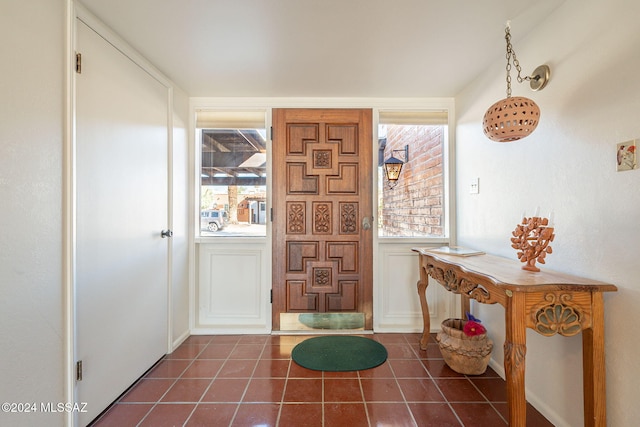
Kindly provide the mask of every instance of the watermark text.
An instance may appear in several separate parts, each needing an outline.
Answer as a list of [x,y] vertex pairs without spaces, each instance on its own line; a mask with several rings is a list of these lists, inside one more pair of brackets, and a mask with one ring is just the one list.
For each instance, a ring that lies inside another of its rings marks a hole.
[[2,412],[7,413],[35,413],[39,412],[48,413],[87,413],[87,402],[5,402],[1,404]]

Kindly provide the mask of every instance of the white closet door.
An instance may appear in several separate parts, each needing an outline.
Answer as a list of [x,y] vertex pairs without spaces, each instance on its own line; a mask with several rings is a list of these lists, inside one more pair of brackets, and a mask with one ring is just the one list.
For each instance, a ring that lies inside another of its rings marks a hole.
[[88,413],[80,414],[80,425],[85,425],[102,411],[167,351],[168,239],[161,238],[161,231],[167,227],[168,151],[167,113],[168,93],[165,87],[82,22],[77,23],[77,46],[82,55],[82,73],[77,75],[76,173],[77,178],[76,303],[77,334],[76,357],[83,362],[83,380],[77,383],[78,402],[87,402]]

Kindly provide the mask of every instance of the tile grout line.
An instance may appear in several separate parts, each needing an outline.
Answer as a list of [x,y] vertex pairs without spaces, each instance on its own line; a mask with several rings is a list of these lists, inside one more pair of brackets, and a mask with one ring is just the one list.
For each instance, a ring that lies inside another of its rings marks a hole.
[[[392,371],[397,386],[403,399],[403,401],[409,413],[411,418],[416,426],[418,426],[418,423],[412,410],[407,401],[406,396],[399,382],[395,371],[390,362],[390,368]],[[420,360],[417,356],[413,347],[409,342],[406,335],[402,335],[405,342],[412,350],[413,355],[420,364],[430,378],[430,374],[427,368],[422,364]],[[412,359],[406,359],[409,360],[414,360]]]
[[[197,409],[199,404],[202,403],[202,400],[206,394],[210,389],[225,364],[233,351],[232,349],[228,356],[218,369],[218,370],[211,380],[209,384],[205,389],[200,397],[199,401],[195,404],[193,409],[185,420],[182,426],[186,426],[193,415]],[[214,342],[213,337],[209,342],[192,360],[190,366],[197,360],[199,355],[210,345]],[[204,360],[217,360],[215,359],[201,359]],[[237,341],[233,348],[237,346]],[[185,370],[182,375],[186,372],[186,368]]]
[[321,380],[321,411],[322,421],[321,426],[324,427],[325,425],[325,371],[322,371]]
[[276,427],[278,427],[281,419],[282,411],[284,404],[284,399],[287,388],[288,383],[291,370],[291,366],[293,362],[292,358],[290,356],[289,358],[287,372],[283,389],[281,396],[280,405],[278,412],[278,414],[276,420]]
[[[222,369],[221,365],[220,368],[214,377],[210,381],[208,386],[203,391],[199,401],[193,406],[193,408],[187,417],[182,425],[185,426],[189,421],[198,407],[198,403],[202,401],[203,396],[209,391],[209,389],[220,372],[220,369]],[[180,375],[176,380],[176,381],[181,378],[184,374],[194,363],[206,348],[210,346],[213,339],[213,338],[209,340],[209,341],[195,356],[191,358],[191,361]],[[170,390],[173,385],[169,388]],[[168,389],[167,392],[169,391]]]
[[[460,418],[458,414],[454,409],[449,400],[444,394],[441,389],[436,380],[432,375],[428,368],[425,365],[425,370],[426,370],[432,382],[444,400],[447,405],[454,415],[460,424],[460,425],[464,427],[464,424]],[[427,347],[432,337],[429,333],[429,340],[427,340]],[[424,366],[421,359],[419,357],[420,362]],[[426,348],[425,351],[426,353]]]
[[365,395],[364,394],[364,388],[362,384],[362,380],[361,371],[358,371],[357,374],[358,381],[361,392],[361,395],[365,412],[366,417],[368,426],[371,426],[371,418],[369,413]]
[[508,420],[505,419],[500,411],[495,407],[493,403],[477,386],[474,381],[469,380],[473,386],[486,400],[489,404],[499,416],[502,419],[508,424]]
[[[237,403],[236,409],[229,423],[229,427],[231,427],[240,409],[241,404],[247,392],[257,368],[258,362],[264,350],[266,343],[266,339],[263,344],[263,348],[258,357],[256,361],[250,376],[249,377],[246,385],[244,390]],[[229,354],[229,358],[226,360],[229,360],[231,355],[238,345],[242,338],[240,337],[232,350]],[[221,371],[224,366],[224,364],[220,369]]]
[[[169,391],[178,381],[178,380],[194,362],[195,358],[191,358],[191,360],[180,374],[179,376],[175,378],[173,382],[161,396],[153,403],[151,407],[147,412],[137,424],[136,426],[140,426],[144,421],[151,413],[160,403],[163,397],[166,396]],[[165,354],[163,358],[161,363],[170,360],[190,360],[188,359],[167,359]],[[203,352],[208,345],[208,343],[197,353],[196,357]],[[152,378],[146,378],[149,379],[154,379]],[[211,339],[208,341],[211,342]],[[144,377],[140,379],[144,379]]]
[[393,378],[398,389],[402,397],[402,401],[404,404],[411,418],[411,419],[416,426],[418,425],[416,421],[412,411],[407,402],[406,397],[402,389],[398,380],[398,378],[392,365],[389,360],[388,361],[390,365],[389,367],[393,375]]
[[[204,346],[200,352],[199,352],[192,358],[191,362],[185,370],[181,375],[182,376],[190,366],[194,365],[193,364],[197,359],[200,354],[210,345],[213,340],[214,339],[210,339],[206,346]],[[190,413],[185,420],[185,421],[182,426],[186,425],[196,410],[198,406],[198,402],[196,404]],[[211,379],[211,381],[209,385],[204,391],[201,397],[199,398],[201,402],[202,398],[206,393],[211,386],[216,377],[219,372],[219,369],[215,376]]]

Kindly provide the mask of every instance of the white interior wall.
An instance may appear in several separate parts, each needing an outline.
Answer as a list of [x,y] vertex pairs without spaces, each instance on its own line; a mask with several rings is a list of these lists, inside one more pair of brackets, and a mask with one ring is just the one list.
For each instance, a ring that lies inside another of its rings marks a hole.
[[172,92],[173,102],[173,132],[171,161],[172,177],[172,184],[171,195],[173,208],[170,220],[173,233],[171,253],[172,259],[171,277],[172,283],[172,290],[170,299],[171,309],[170,318],[171,344],[173,349],[189,336],[189,283],[190,277],[189,260],[190,231],[188,226],[189,220],[189,188],[190,184],[189,177],[190,165],[188,132],[189,120],[189,98],[180,88],[174,88]]
[[[65,27],[67,7],[72,8],[73,0],[35,0],[31,1],[3,0],[0,22],[2,77],[0,83],[0,185],[2,244],[0,248],[0,341],[2,345],[2,362],[0,366],[0,397],[3,402],[27,403],[66,402],[65,385],[74,382],[65,378],[65,299],[63,279],[63,168],[65,108]],[[175,344],[188,335],[188,234],[187,172],[189,168],[187,154],[188,96],[174,87],[173,182],[175,208],[172,213],[174,226],[172,277],[172,337]],[[23,426],[46,425],[62,425],[71,420],[62,413],[6,413],[0,413],[0,425]]]
[[[605,306],[608,426],[635,426],[640,415],[636,392],[640,369],[637,359],[640,346],[629,323],[636,317],[640,303],[637,261],[640,238],[640,170],[616,172],[616,144],[640,137],[640,80],[637,75],[640,64],[640,26],[636,23],[640,12],[640,3],[630,0],[567,0],[548,20],[525,37],[518,39],[518,22],[511,22],[515,50],[525,75],[544,62],[551,66],[551,81],[542,92],[531,92],[527,84],[517,85],[513,72],[514,96],[529,96],[541,107],[540,124],[534,134],[518,142],[502,144],[489,141],[482,133],[482,117],[486,108],[505,95],[505,60],[501,59],[456,98],[458,116],[456,149],[457,165],[458,240],[460,244],[515,259],[515,250],[510,247],[511,233],[525,209],[531,214],[538,205],[543,215],[554,210],[556,230],[553,252],[542,267],[616,284],[620,291],[605,295]],[[583,426],[581,336],[545,338],[528,330],[526,385],[529,399],[557,426]],[[483,321],[496,343],[504,341],[504,316],[502,307],[474,304],[474,310]],[[493,355],[494,366],[501,368],[503,361],[502,348],[498,343]],[[469,195],[470,181],[480,177],[480,194]],[[503,29],[496,28],[495,43],[505,44]]]
[[[64,47],[65,10],[63,1],[36,0],[25,2],[18,0],[3,0],[0,15],[0,57],[2,62],[0,84],[0,224],[1,233],[0,256],[0,342],[2,346],[0,369],[0,401],[5,402],[64,402],[63,355],[64,340],[63,321],[62,250],[62,190]],[[64,415],[47,413],[7,413],[1,411],[0,426],[62,425]]]

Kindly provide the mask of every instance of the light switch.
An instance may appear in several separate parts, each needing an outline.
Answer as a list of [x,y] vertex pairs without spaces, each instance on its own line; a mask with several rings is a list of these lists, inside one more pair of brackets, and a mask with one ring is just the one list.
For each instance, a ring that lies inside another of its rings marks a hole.
[[474,178],[471,180],[470,189],[470,194],[479,194],[479,178]]

